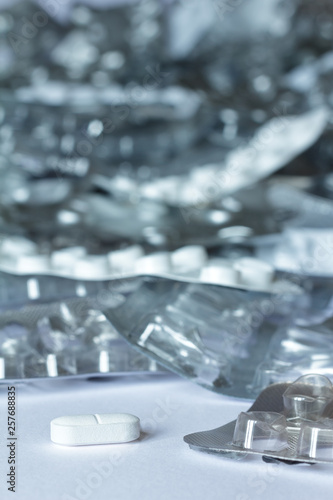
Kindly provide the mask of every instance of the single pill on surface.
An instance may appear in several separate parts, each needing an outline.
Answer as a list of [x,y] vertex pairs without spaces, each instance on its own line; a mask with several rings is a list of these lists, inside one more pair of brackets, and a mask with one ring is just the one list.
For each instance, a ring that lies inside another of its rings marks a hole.
[[96,414],[65,416],[56,418],[51,421],[51,440],[55,443],[67,446],[93,445],[96,444],[110,444],[130,442],[139,438],[140,434],[140,419],[134,415],[121,413],[115,413],[113,414]]

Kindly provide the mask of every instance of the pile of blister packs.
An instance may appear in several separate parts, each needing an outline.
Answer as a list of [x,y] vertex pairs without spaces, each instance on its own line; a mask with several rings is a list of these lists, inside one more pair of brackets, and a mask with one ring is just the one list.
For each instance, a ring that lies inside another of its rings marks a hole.
[[[311,0],[226,2],[194,0],[146,0],[97,4],[49,1],[45,2],[9,2],[0,9],[0,382],[46,378],[108,376],[121,373],[173,371],[214,391],[251,399],[273,382],[286,391],[282,400],[289,401],[285,384],[310,373],[333,378],[333,86],[333,6]],[[258,450],[255,429],[268,426],[279,449],[290,448],[289,417],[274,408],[262,417],[262,406],[239,417],[227,451]],[[298,436],[298,455],[313,458],[306,445],[313,433],[332,435],[332,421],[311,419]],[[297,452],[277,452],[272,453],[294,461]]]

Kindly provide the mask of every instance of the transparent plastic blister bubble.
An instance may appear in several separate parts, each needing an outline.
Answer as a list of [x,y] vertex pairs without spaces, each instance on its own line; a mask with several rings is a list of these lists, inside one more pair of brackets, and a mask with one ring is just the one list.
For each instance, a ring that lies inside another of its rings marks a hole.
[[316,374],[308,374],[301,377],[292,383],[283,383],[275,384],[265,389],[247,412],[241,412],[236,420],[214,430],[199,432],[185,436],[184,440],[193,449],[209,453],[214,452],[230,458],[238,457],[242,455],[254,454],[288,463],[333,463],[333,385],[326,377]]
[[[140,298],[135,293],[118,309],[108,310],[105,314],[127,340],[142,351],[163,363],[168,367],[214,390],[246,393],[242,379],[242,370],[246,364],[246,370],[252,370],[251,364],[255,363],[254,354],[263,355],[257,350],[258,338],[262,338],[263,333],[259,333],[264,322],[266,329],[269,318],[274,322],[273,311],[277,312],[280,300],[276,300],[276,308],[270,308],[271,303],[267,295],[227,288],[164,281],[156,282],[146,279],[142,284]],[[299,303],[300,297],[294,297],[294,302],[289,311],[289,317],[293,314],[295,306]],[[201,367],[205,367],[206,381],[200,373]],[[222,370],[221,377],[216,373],[216,366],[220,366]],[[125,311],[132,311],[133,316],[125,318]],[[212,374],[209,374],[209,359],[211,359]],[[158,296],[150,291],[158,289]],[[131,320],[135,328],[130,324]]]
[[302,424],[298,441],[297,453],[301,456],[307,457],[308,459],[333,461],[333,423],[332,419],[325,419],[321,422],[309,422]]
[[0,347],[0,380],[5,381],[9,379],[26,380],[39,378],[74,377],[83,376],[106,375],[121,373],[161,371],[157,364],[133,350],[115,330],[111,325],[102,312],[83,301],[78,303],[75,299],[67,302],[50,302],[44,305],[31,305],[17,311],[7,310],[0,317],[1,342]]
[[233,439],[233,445],[242,448],[262,452],[266,450],[276,451],[287,447],[288,438],[286,429],[287,423],[284,416],[275,412],[257,412],[241,412],[236,423]]
[[278,330],[273,336],[266,352],[264,360],[257,367],[253,381],[248,390],[253,394],[257,394],[270,384],[285,381],[291,380],[296,377],[311,372],[315,372],[328,377],[332,379],[333,373],[333,352],[332,329],[332,319],[328,319],[324,324],[304,327],[295,324],[289,325]]

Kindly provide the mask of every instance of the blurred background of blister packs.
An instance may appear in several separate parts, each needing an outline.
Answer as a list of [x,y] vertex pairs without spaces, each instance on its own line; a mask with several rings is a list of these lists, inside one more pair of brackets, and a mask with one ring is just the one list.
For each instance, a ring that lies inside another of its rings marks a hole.
[[312,371],[333,378],[333,50],[333,1],[294,0],[197,0],[83,1],[44,0],[36,1],[0,2],[0,381],[27,381],[38,378],[87,377],[150,373],[152,377],[168,369],[216,392],[251,399],[270,383],[289,381]]

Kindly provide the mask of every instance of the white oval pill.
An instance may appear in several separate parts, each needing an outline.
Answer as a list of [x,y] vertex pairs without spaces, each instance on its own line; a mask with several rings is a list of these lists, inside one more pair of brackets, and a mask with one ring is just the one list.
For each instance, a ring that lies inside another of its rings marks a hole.
[[169,273],[171,272],[171,260],[169,252],[157,252],[152,254],[145,256],[137,260],[135,264],[135,269],[136,273],[141,274],[148,274],[155,275]]
[[49,256],[37,254],[31,255],[23,255],[19,256],[16,262],[16,272],[20,274],[39,274],[39,273],[43,274],[48,273],[50,270]]
[[218,263],[218,259],[214,259],[209,265],[202,268],[200,275],[200,281],[211,284],[216,284],[230,286],[237,286],[237,271],[232,267],[231,263],[225,262]]
[[239,273],[240,284],[243,285],[255,288],[264,288],[271,284],[274,277],[274,268],[269,264],[264,261],[255,258],[249,257],[239,258],[234,264],[234,267]]
[[206,250],[203,246],[197,245],[189,245],[180,248],[174,251],[171,255],[171,260],[173,267],[173,271],[180,273],[197,269],[201,269],[205,264],[207,260],[207,254]]
[[144,251],[142,247],[138,245],[132,245],[132,246],[122,249],[110,252],[108,255],[109,262],[111,267],[113,271],[126,272],[132,272],[134,268],[136,261],[144,255]]
[[113,414],[96,414],[67,416],[59,417],[51,421],[51,440],[55,443],[67,446],[75,446],[100,444],[123,443],[132,441],[138,439],[140,435],[140,419],[134,415],[122,413],[115,413]]
[[59,270],[58,269],[71,271],[77,260],[84,257],[86,254],[86,248],[78,246],[76,247],[70,247],[55,251],[51,255],[51,264],[53,268]]
[[108,277],[110,273],[110,270],[107,258],[103,255],[88,255],[83,257],[76,261],[73,269],[73,273],[76,278],[87,279],[103,279]]

